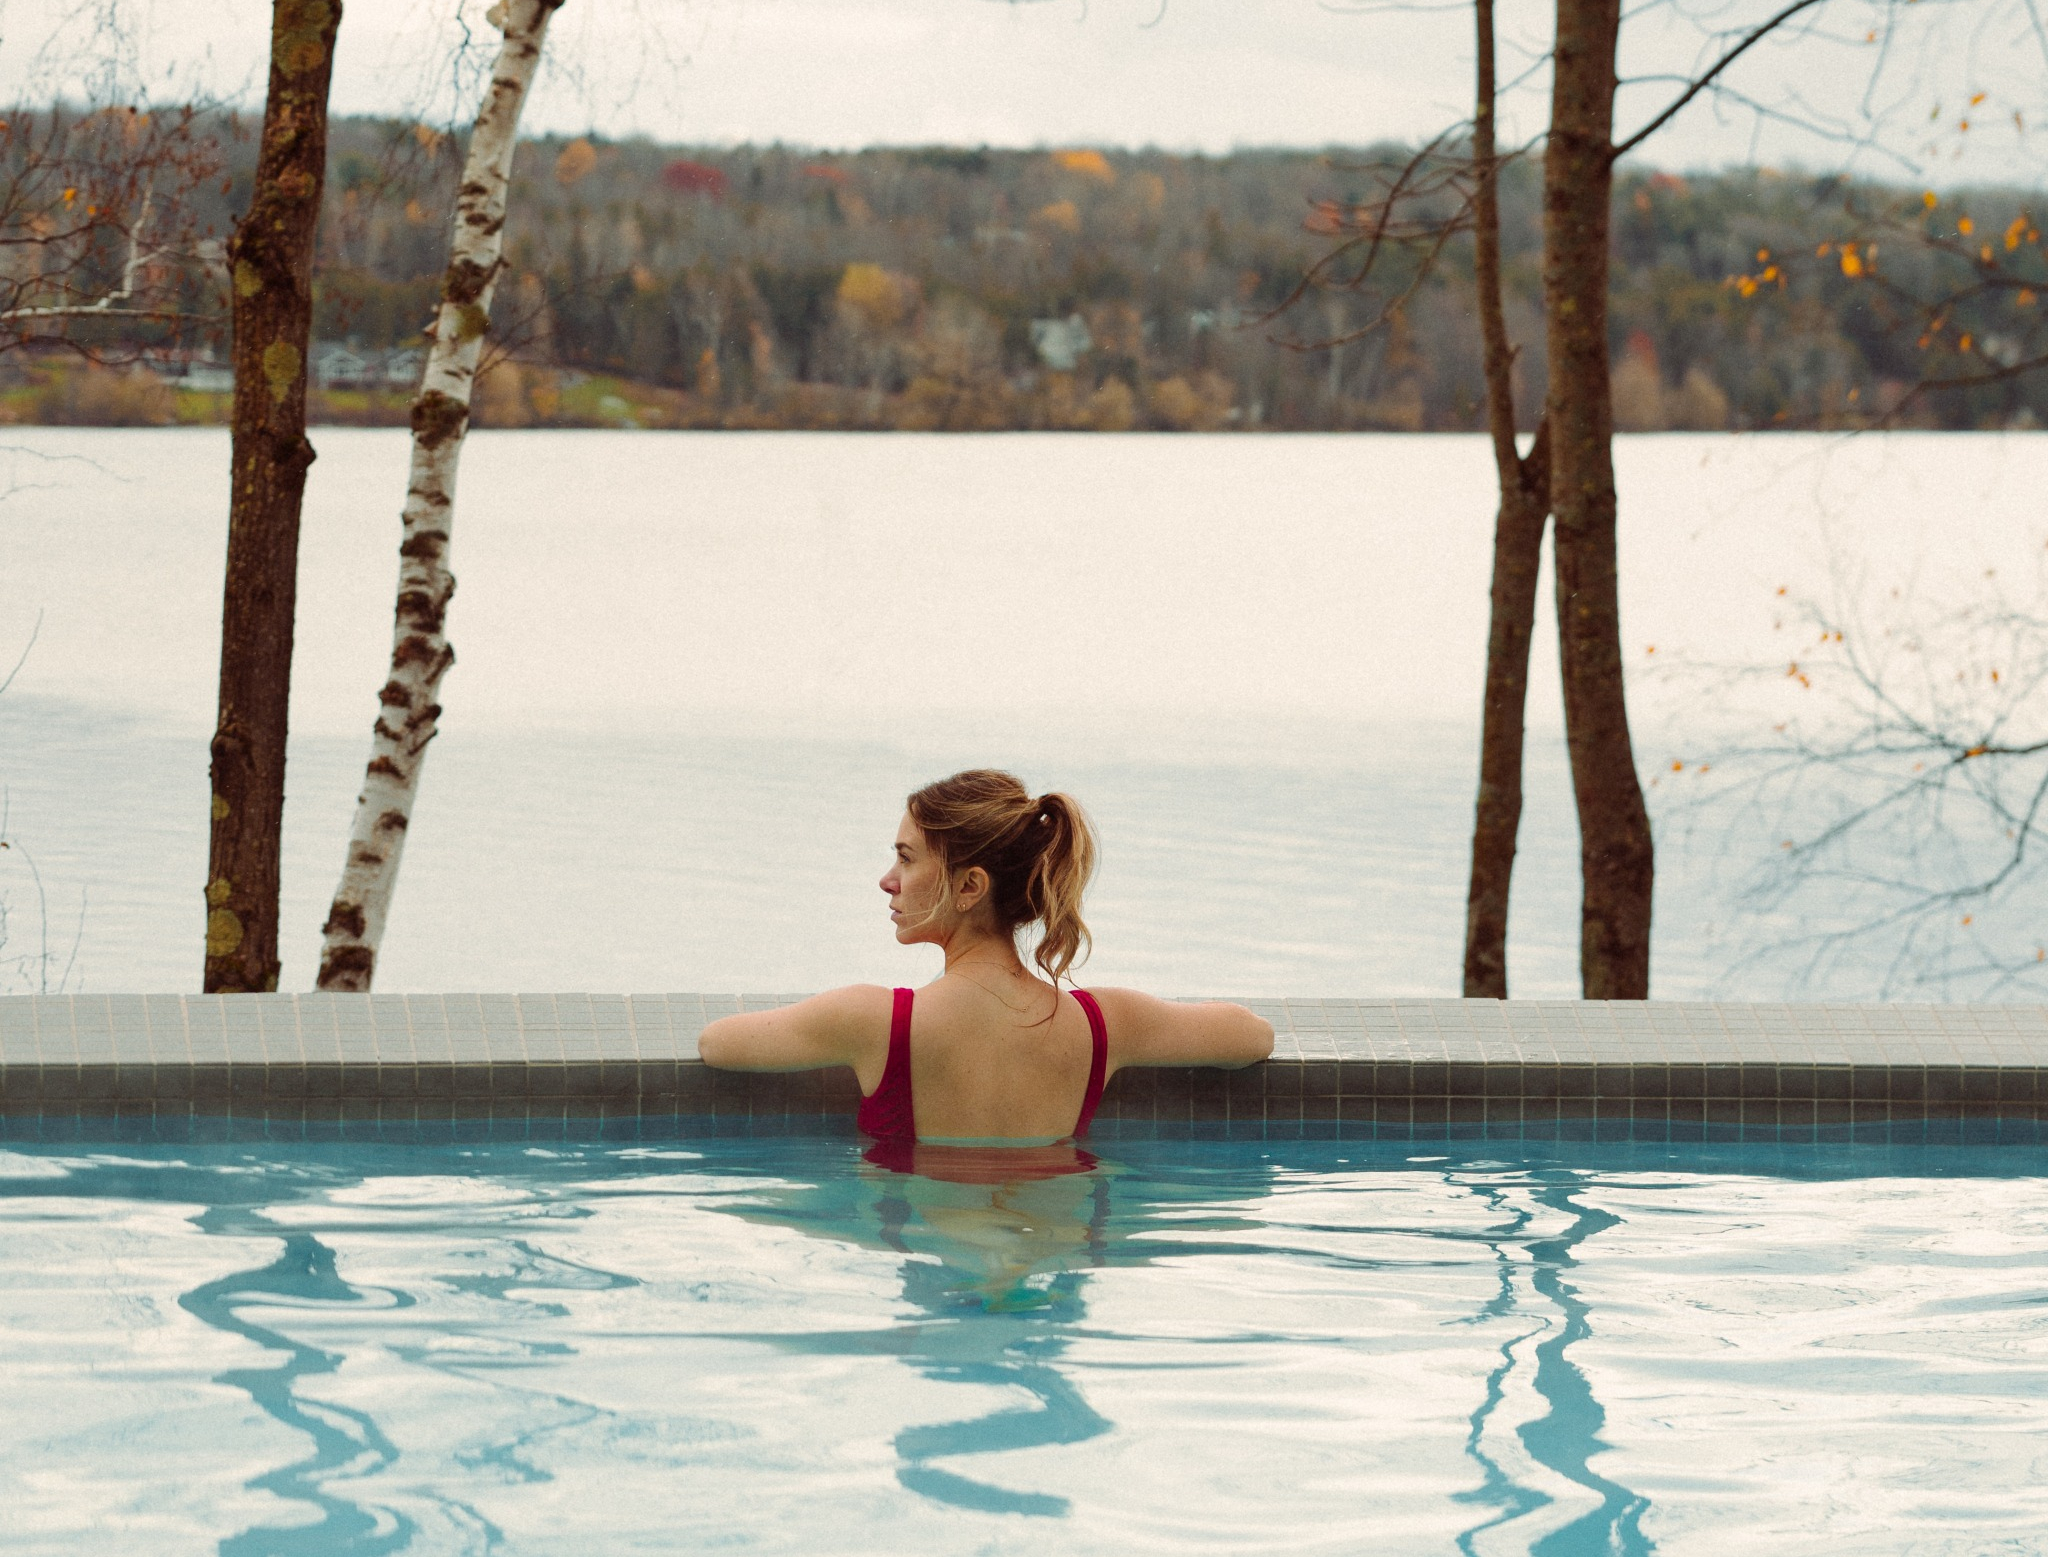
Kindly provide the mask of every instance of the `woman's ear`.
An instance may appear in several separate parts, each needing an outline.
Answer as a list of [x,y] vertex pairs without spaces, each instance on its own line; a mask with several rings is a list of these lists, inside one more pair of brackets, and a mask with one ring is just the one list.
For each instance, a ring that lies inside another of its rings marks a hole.
[[984,867],[972,866],[962,873],[955,886],[954,893],[955,905],[963,915],[972,912],[988,894],[992,882]]

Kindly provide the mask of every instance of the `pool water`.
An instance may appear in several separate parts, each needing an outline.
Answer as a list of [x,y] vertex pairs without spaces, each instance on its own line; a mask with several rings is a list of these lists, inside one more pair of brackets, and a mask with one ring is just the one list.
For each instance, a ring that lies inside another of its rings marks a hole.
[[791,1553],[1980,1553],[2048,1551],[2048,1153],[2008,1149],[1589,1146],[1510,1160],[1468,1146],[1155,1142],[1110,1146],[1089,1170],[1005,1184],[947,1181],[879,1170],[845,1140],[743,1139],[681,1143],[11,1145],[0,1152],[0,1546],[9,1552],[436,1553],[786,1552]]

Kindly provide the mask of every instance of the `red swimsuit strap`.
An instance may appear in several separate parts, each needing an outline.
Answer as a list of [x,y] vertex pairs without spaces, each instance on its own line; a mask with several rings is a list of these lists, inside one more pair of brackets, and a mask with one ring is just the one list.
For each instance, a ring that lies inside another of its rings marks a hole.
[[879,1141],[915,1140],[915,1129],[911,1077],[910,1029],[915,991],[909,988],[895,988],[888,1051],[884,1072],[874,1091],[863,1098],[856,1114],[857,1128]]
[[1089,1079],[1081,1110],[1073,1134],[1077,1139],[1087,1131],[1098,1106],[1106,1083],[1108,1042],[1105,1021],[1099,1005],[1094,996],[1086,990],[1074,989],[1072,993],[1087,1015],[1091,1029],[1092,1051]]

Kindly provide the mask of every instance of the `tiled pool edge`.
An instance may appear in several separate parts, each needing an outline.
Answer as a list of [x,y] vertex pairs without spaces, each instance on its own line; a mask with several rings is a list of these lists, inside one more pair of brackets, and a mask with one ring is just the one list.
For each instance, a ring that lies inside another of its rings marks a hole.
[[[1275,1059],[1242,1071],[1126,1070],[1111,1081],[1095,1129],[1103,1140],[1172,1135],[1306,1139],[1341,1136],[1721,1140],[1757,1135],[2038,1143],[2048,1135],[2048,1009],[2010,1006],[1772,1006],[1695,1003],[1248,1000],[1276,1024]],[[12,1134],[97,1119],[142,1127],[238,1118],[286,1127],[577,1122],[584,1126],[684,1119],[703,1133],[847,1127],[857,1093],[850,1073],[743,1074],[708,1070],[696,1058],[696,1032],[725,1011],[773,1006],[795,997],[674,995],[62,996],[0,998],[0,1116]]]

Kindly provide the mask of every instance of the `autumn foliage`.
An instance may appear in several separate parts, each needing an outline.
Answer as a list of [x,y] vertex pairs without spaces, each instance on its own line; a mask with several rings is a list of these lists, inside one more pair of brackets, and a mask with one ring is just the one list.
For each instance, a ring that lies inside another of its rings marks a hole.
[[[768,147],[692,151],[583,136],[534,140],[520,151],[512,202],[518,214],[492,333],[521,390],[480,399],[481,425],[549,425],[1477,430],[1484,422],[1479,338],[1462,244],[1419,279],[1391,265],[1386,283],[1403,300],[1384,325],[1333,351],[1313,348],[1364,323],[1365,300],[1317,295],[1278,318],[1272,314],[1366,202],[1374,153],[1240,152],[1224,158],[1072,148],[1050,153],[938,147],[824,155]],[[1904,424],[1967,428],[2048,422],[2048,375],[2030,374],[2047,287],[2032,198],[2001,190],[1928,192],[1752,171],[1691,178],[1634,170],[1616,179],[1610,345],[1618,426],[1627,431]],[[436,298],[462,138],[405,122],[337,120],[317,276],[316,338],[384,351],[415,344]],[[1524,344],[1515,386],[1519,421],[1534,426],[1544,373],[1534,164],[1515,162],[1502,176],[1504,294],[1511,335]],[[98,382],[58,386],[39,366],[0,383],[0,419],[215,416],[217,400]],[[312,415],[326,421],[403,421],[405,394],[315,387]],[[209,195],[216,231],[246,193],[248,141],[214,120],[228,191]],[[153,346],[172,337],[143,329],[130,344]],[[1069,360],[1045,340],[1087,343]]]

